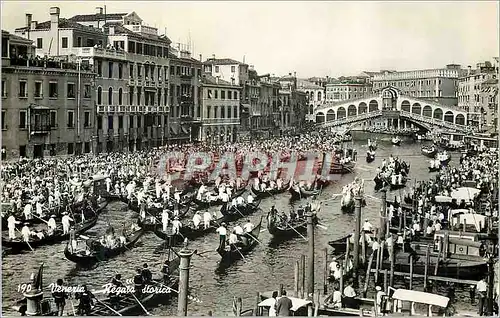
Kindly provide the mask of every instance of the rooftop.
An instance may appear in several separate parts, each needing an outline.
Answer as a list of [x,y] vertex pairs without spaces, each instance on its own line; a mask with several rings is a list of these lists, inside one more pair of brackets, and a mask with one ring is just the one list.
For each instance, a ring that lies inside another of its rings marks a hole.
[[244,63],[243,63],[233,59],[227,58],[223,58],[219,59],[215,58],[210,58],[203,62],[207,64],[222,65],[248,65]]
[[[100,29],[82,25],[78,23],[65,18],[60,18],[59,21],[59,26],[58,24],[59,29],[74,29],[103,34],[103,33]],[[51,25],[51,21],[44,21],[46,22],[37,23],[35,30],[45,30],[50,29]],[[15,32],[24,32],[28,30],[28,27],[23,27],[21,28],[17,28],[16,27]]]
[[204,74],[202,78],[202,83],[204,84],[217,85],[230,86],[234,86],[236,85],[231,85],[231,83],[227,81],[223,80],[219,78],[217,82],[217,78],[208,74]]
[[124,27],[123,26],[120,22],[107,22],[103,27],[106,32],[109,32],[109,27],[112,26],[114,27],[114,34],[117,35],[128,35],[142,38],[156,41],[160,41],[169,44],[173,42],[165,35],[156,35],[144,33],[136,32],[134,32]]
[[19,36],[13,34],[7,31],[3,30],[2,31],[2,37],[9,37],[9,41],[18,42],[28,45],[32,45],[33,43],[33,41]]
[[80,15],[76,15],[70,18],[69,20],[76,22],[88,22],[94,21],[115,20],[119,20],[124,19],[122,18],[128,14],[129,13],[110,13],[108,14],[94,14]]
[[322,90],[323,88],[324,87],[315,84],[307,80],[302,79],[298,79],[297,88],[300,89],[315,89]]

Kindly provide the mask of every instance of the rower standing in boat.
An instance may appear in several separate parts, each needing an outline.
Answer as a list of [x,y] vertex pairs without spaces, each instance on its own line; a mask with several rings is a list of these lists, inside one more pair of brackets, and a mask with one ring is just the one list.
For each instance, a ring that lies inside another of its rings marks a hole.
[[47,224],[48,226],[48,235],[52,235],[55,231],[57,227],[57,225],[55,219],[56,216],[52,214]]
[[236,225],[233,229],[233,232],[237,235],[242,235],[244,234],[244,230],[243,229],[240,225]]
[[32,207],[31,202],[29,202],[25,205],[23,213],[24,211],[25,220],[31,220],[32,218]]
[[226,223],[223,222],[219,228],[217,228],[216,232],[219,233],[219,240],[220,238],[219,246],[218,250],[223,250],[225,249],[226,237],[227,234]]
[[79,300],[77,315],[81,316],[86,315],[86,316],[90,315],[93,304],[93,299],[95,299],[95,297],[88,289],[86,285],[83,285],[82,288],[83,288],[83,292],[75,294],[75,299]]
[[[119,305],[120,297],[119,293],[113,291],[108,294],[111,304],[115,309],[119,309]],[[123,287],[123,283],[121,281],[121,274],[116,274],[114,278],[112,279],[111,284],[111,289],[116,289],[122,287]]]
[[210,224],[212,220],[212,215],[209,213],[211,212],[205,211],[203,215],[204,225],[204,229],[208,229],[210,226]]
[[134,283],[134,289],[136,296],[141,296],[143,287],[144,287],[144,280],[142,274],[142,270],[139,268],[136,269],[136,274],[133,279]]
[[143,278],[144,283],[148,284],[148,283],[152,282],[152,274],[148,267],[148,265],[146,262],[143,266],[143,268],[141,274]]
[[162,220],[162,226],[163,232],[167,232],[168,225],[169,221],[169,214],[167,209],[165,207],[162,212],[161,218]]
[[195,229],[198,229],[200,224],[202,220],[201,216],[199,212],[200,211],[196,211],[193,217],[193,224]]
[[70,221],[72,221],[74,220],[69,217],[67,212],[64,212],[63,215],[61,222],[62,222],[63,230],[63,234],[67,234],[69,233],[70,225]]
[[247,220],[247,222],[243,227],[245,231],[245,232],[249,233],[254,229],[254,225],[252,224],[250,220]]
[[248,204],[252,204],[252,206],[254,202],[254,198],[250,193],[247,198],[247,202]]
[[7,220],[8,224],[9,235],[9,239],[12,240],[16,238],[15,233],[16,224],[16,220],[14,216],[14,215],[11,214]]
[[180,233],[180,229],[182,226],[182,225],[181,221],[180,221],[178,216],[176,216],[172,222],[172,234],[175,235],[179,235]]
[[363,225],[363,231],[366,233],[372,233],[373,229],[373,225],[367,220],[369,219],[365,219],[365,221]]
[[63,286],[63,279],[57,279],[55,290],[52,294],[55,303],[57,307],[57,312],[58,316],[63,316],[63,313],[65,305],[65,301],[68,297],[68,294],[64,291]]
[[28,226],[29,223],[25,222],[23,227],[21,231],[21,232],[23,239],[25,242],[29,242],[30,238],[31,232]]
[[167,284],[170,282],[170,262],[169,260],[165,260],[165,261],[162,268],[163,280],[164,283]]

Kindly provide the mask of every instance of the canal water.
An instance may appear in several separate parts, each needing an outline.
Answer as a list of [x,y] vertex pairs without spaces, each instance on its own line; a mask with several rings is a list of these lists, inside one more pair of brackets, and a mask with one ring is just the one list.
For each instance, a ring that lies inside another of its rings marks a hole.
[[[188,303],[188,315],[205,315],[211,310],[215,316],[231,314],[233,297],[242,297],[245,308],[253,308],[256,291],[277,290],[281,283],[288,290],[293,290],[294,280],[294,264],[302,254],[307,255],[308,244],[301,236],[279,244],[272,243],[269,232],[265,231],[260,234],[260,243],[248,256],[226,268],[219,267],[219,256],[215,251],[218,244],[218,237],[215,233],[191,242],[190,247],[200,252],[209,251],[202,256],[192,256],[190,278],[190,294],[200,301]],[[128,252],[89,270],[76,269],[75,264],[64,258],[65,243],[39,248],[34,251],[18,255],[8,255],[3,258],[2,281],[3,307],[1,311],[5,314],[15,314],[10,307],[23,296],[18,290],[18,285],[29,280],[30,275],[36,271],[40,263],[44,261],[44,282],[46,286],[62,277],[68,285],[87,284],[91,289],[100,289],[117,273],[121,273],[123,278],[133,278],[136,268],[147,262],[154,275],[158,275],[165,256],[162,241],[151,232],[142,237],[139,244]],[[331,201],[332,194],[341,192],[343,186],[358,177],[365,179],[365,192],[374,197],[381,197],[373,191],[375,170],[380,164],[383,158],[388,158],[392,154],[411,164],[410,177],[417,180],[429,179],[428,166],[428,159],[420,153],[421,143],[405,142],[399,147],[395,147],[389,142],[380,142],[375,161],[369,164],[365,162],[366,140],[352,143],[358,151],[358,163],[353,174],[344,175],[341,180],[325,189],[319,197],[324,202],[319,216],[328,229],[316,228],[315,232],[316,244],[316,289],[322,289],[324,264],[323,249],[328,246],[327,242],[341,237],[353,231],[355,223],[354,216],[342,214],[340,210],[340,198]],[[96,227],[86,233],[87,236],[102,235],[108,223],[117,226],[136,220],[137,214],[127,209],[125,204],[117,202],[108,204],[108,211],[101,215]],[[261,204],[262,212],[254,214],[250,218],[254,224],[258,223],[260,217],[264,217],[262,228],[266,227],[265,215],[274,204],[279,210],[290,211],[290,194],[286,193],[275,197],[263,200]],[[363,217],[368,219],[377,227],[380,201],[367,197],[367,205],[362,211]],[[171,303],[149,310],[154,315],[176,315],[177,301],[175,297]],[[470,302],[467,294],[457,289],[457,297],[462,300],[460,306],[467,307]],[[458,153],[452,156],[452,164],[458,164]],[[394,192],[387,195],[392,199]]]

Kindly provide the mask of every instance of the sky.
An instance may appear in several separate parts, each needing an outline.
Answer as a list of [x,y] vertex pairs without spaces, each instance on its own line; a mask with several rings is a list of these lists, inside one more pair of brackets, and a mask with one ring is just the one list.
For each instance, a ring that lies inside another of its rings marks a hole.
[[166,31],[167,36],[174,42],[187,43],[191,38],[193,55],[197,59],[201,53],[204,60],[214,55],[218,58],[232,58],[254,66],[259,74],[283,75],[295,72],[298,77],[328,76],[332,77],[356,75],[363,71],[377,71],[383,69],[407,70],[443,67],[447,64],[454,63],[466,66],[489,60],[499,55],[498,1],[406,2],[389,2],[292,1],[248,1],[149,1],[50,1],[2,1],[2,29],[9,31],[24,26],[26,13],[33,13],[33,20],[41,22],[49,20],[49,10],[52,5],[60,7],[61,17],[68,18],[77,14],[93,14],[96,7],[106,5],[108,13],[126,13],[134,11],[149,25],[157,27],[162,34]]

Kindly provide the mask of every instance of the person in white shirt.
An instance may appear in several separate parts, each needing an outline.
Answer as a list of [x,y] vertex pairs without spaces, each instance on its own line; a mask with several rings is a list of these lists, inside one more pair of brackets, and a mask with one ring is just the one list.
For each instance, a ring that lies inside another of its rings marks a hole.
[[382,300],[385,295],[386,297],[386,294],[382,289],[380,286],[376,286],[376,292],[377,290],[376,297],[376,301],[377,311],[379,315],[383,312],[385,308],[382,308]]
[[238,238],[235,231],[233,231],[229,236],[229,244],[232,245],[236,244],[238,242]]
[[223,202],[225,203],[230,201],[228,200],[230,199],[227,193],[223,192],[219,194],[219,196],[222,201]]
[[245,201],[243,197],[241,196],[240,196],[236,198],[237,205],[239,206],[243,206],[245,205]]
[[486,282],[485,278],[483,278],[477,283],[476,288],[478,295],[479,300],[478,307],[478,313],[481,317],[486,309],[486,301],[488,285]]
[[330,263],[329,265],[330,275],[331,276],[333,276],[333,273],[337,270],[337,266],[338,264],[335,257],[334,257]]
[[243,228],[239,225],[236,225],[233,229],[233,231],[236,233],[234,234],[240,235],[244,234]]
[[428,235],[429,235],[433,234],[434,230],[434,228],[432,224],[429,224],[426,229],[427,236]]
[[69,233],[70,225],[70,221],[72,221],[74,220],[69,217],[67,212],[64,212],[63,215],[61,222],[62,222],[63,230],[63,234],[67,234]]
[[57,216],[53,215],[52,214],[47,224],[48,226],[48,235],[52,235],[56,229],[57,225],[56,224],[55,217]]
[[23,240],[28,243],[30,238],[31,232],[28,226],[28,223],[25,223],[21,231],[21,236],[22,234]]
[[372,251],[375,252],[380,248],[380,243],[378,242],[378,238],[374,240],[371,249],[372,247]]
[[245,232],[249,233],[250,232],[254,229],[254,225],[249,221],[251,220],[247,220],[247,222],[248,223],[244,224],[243,229],[244,227]]
[[210,227],[210,223],[212,219],[212,217],[210,213],[211,212],[206,211],[205,213],[204,211],[203,218],[204,224],[204,228],[207,229]]
[[373,225],[367,220],[369,219],[365,219],[365,221],[363,225],[363,231],[366,232],[372,232],[373,228]]
[[180,234],[180,229],[182,225],[181,221],[180,223],[178,216],[177,218],[176,216],[172,222],[172,233],[173,235]]
[[29,202],[25,205],[24,210],[24,212],[25,220],[31,220],[32,218],[32,206],[30,202]]
[[162,228],[163,232],[166,232],[168,227],[169,219],[169,214],[167,209],[164,209],[162,212],[161,218],[162,222]]
[[329,307],[331,307],[334,309],[338,309],[342,307],[342,294],[337,286],[335,286],[335,289],[331,296],[331,300],[330,298],[328,302]]
[[355,301],[356,293],[352,285],[352,282],[349,282],[345,288],[344,291],[344,302],[346,307],[349,308],[353,308],[355,304]]
[[16,220],[14,216],[15,215],[10,215],[8,219],[7,218],[9,234],[9,239],[15,239],[15,232]]
[[202,220],[200,213],[197,211],[196,211],[194,216],[193,217],[193,224],[195,229],[198,229],[200,224]]
[[278,297],[278,292],[276,291],[274,291],[272,295],[273,302],[270,304],[269,313],[269,317],[276,317],[277,315],[276,311],[276,307],[275,307]]
[[237,202],[236,198],[233,198],[231,201],[231,207],[236,207],[238,205]]
[[438,222],[437,221],[434,225],[434,229],[436,232],[441,230],[442,227],[440,223]]
[[253,204],[254,200],[254,198],[250,193],[247,198],[247,203],[249,204]]
[[219,249],[223,249],[225,248],[226,236],[227,234],[226,223],[223,222],[219,228],[218,227],[216,231],[219,235],[220,241],[219,245]]
[[181,200],[180,195],[181,192],[177,191],[174,193],[174,198],[177,203],[180,203]]
[[106,190],[109,194],[111,191],[111,186],[112,182],[110,178],[108,176],[105,180],[106,186]]

